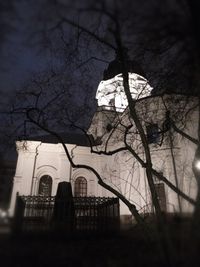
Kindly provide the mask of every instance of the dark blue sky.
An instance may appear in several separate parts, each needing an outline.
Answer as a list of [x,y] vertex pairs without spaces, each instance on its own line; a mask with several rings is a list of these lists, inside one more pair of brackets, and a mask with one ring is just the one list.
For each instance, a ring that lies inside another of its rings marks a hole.
[[[191,85],[188,81],[188,75],[189,71],[187,67],[192,61],[194,47],[191,44],[191,34],[189,12],[186,1],[163,0],[162,2],[154,0],[143,1],[139,0],[130,1],[129,10],[125,6],[124,20],[128,18],[130,22],[126,28],[123,28],[122,37],[126,39],[128,35],[129,41],[125,44],[129,46],[131,58],[136,59],[142,66],[147,74],[147,78],[151,80],[157,87],[155,80],[160,79],[158,87],[170,89],[178,88],[179,91],[185,86],[185,90]],[[15,27],[11,34],[7,36],[7,41],[4,45],[0,58],[1,62],[0,78],[2,86],[0,91],[11,91],[18,86],[20,82],[28,78],[32,71],[39,71],[50,65],[51,58],[49,52],[45,51],[45,43],[43,43],[43,49],[41,50],[41,44],[37,43],[37,38],[32,36],[33,32],[37,32],[44,26],[43,22],[48,19],[54,20],[56,15],[51,5],[53,1],[48,6],[48,1],[44,0],[37,1],[37,6],[33,0],[26,1],[22,0],[16,4],[18,14],[12,22]],[[109,55],[103,53],[99,55],[100,50],[103,51],[102,48],[98,49],[96,45],[92,51],[91,40],[86,48],[84,44],[80,49],[89,56],[96,56],[108,60],[113,59],[113,54]],[[102,71],[106,64],[103,65],[98,62],[93,61],[89,66],[91,74],[94,70],[95,79],[100,80]],[[88,13],[81,22],[84,26],[88,26],[87,20],[89,17],[89,27],[94,26],[92,21],[97,18],[97,13]],[[82,1],[76,0],[77,1],[65,0],[71,5],[75,5],[83,7],[85,3],[94,2],[89,0]],[[65,17],[73,17],[77,22],[78,19],[70,9],[66,9],[63,13]],[[110,42],[114,42],[109,32],[109,27],[105,27],[105,38]],[[37,21],[35,17],[36,13],[40,14],[41,21]],[[68,35],[69,27],[65,24],[66,35]],[[62,54],[60,59],[64,61],[66,55]],[[98,25],[98,19],[93,23]],[[123,4],[119,1],[122,5],[129,1],[125,0]],[[169,51],[164,51],[167,46]],[[31,35],[34,40],[30,41]],[[76,34],[76,29],[73,34]],[[112,1],[107,2],[112,3]]]
[[29,37],[28,26],[30,22],[31,17],[23,14],[22,10],[24,10],[26,15],[26,10],[22,1],[21,5],[17,5],[14,15],[15,19],[11,22],[13,27],[11,31],[6,34],[6,37],[2,45],[0,53],[0,60],[1,64],[0,69],[1,92],[6,95],[13,94],[16,89],[19,89],[21,84],[30,76],[31,72],[35,71],[39,71],[40,69],[44,69],[47,62],[47,58],[44,52],[40,55],[37,48],[28,44],[30,36]]
[[[0,103],[0,111],[9,110],[10,98],[15,98],[15,90],[20,90],[30,82],[34,73],[40,73],[51,68],[56,69],[59,79],[65,81],[71,82],[69,89],[72,99],[70,103],[72,107],[84,105],[86,101],[91,107],[95,104],[94,100],[95,94],[98,84],[102,78],[104,69],[108,66],[108,62],[114,59],[114,52],[107,48],[78,29],[65,24],[64,36],[65,45],[62,43],[61,32],[54,32],[50,31],[46,32],[46,39],[41,35],[40,30],[44,28],[46,20],[50,24],[56,21],[56,13],[47,0],[43,0],[37,1],[37,6],[34,0],[22,0],[15,2],[16,12],[8,22],[13,26],[12,31],[8,32],[5,39],[0,48],[0,82],[1,80],[0,89],[1,94]],[[155,88],[159,90],[186,90],[191,89],[190,84],[190,75],[195,76],[192,67],[193,45],[191,45],[191,37],[189,30],[187,10],[183,10],[181,5],[177,2],[175,6],[172,0],[163,0],[162,4],[158,1],[152,0],[144,1],[139,0],[129,1],[136,6],[126,5],[129,0],[119,1],[124,9],[120,13],[122,30],[123,46],[128,47],[130,57],[138,62],[142,67],[147,75],[146,78],[150,80],[150,84]],[[115,44],[113,36],[110,32],[114,27],[107,17],[97,16],[97,13],[83,13],[78,17],[69,9],[65,9],[63,13],[65,17],[74,19],[74,21],[98,34],[107,41]],[[87,61],[90,57],[94,57],[108,61],[104,62],[95,60]],[[94,1],[86,0],[88,1],[81,1],[82,6],[86,3]],[[85,62],[88,62],[81,67],[78,66]],[[77,51],[76,48],[77,40],[79,41]],[[78,0],[74,4],[81,3]],[[55,1],[48,1],[52,4]],[[68,0],[71,5],[72,1]],[[190,74],[188,70],[192,71]]]
[[[60,35],[58,38],[58,44],[56,48],[55,43],[51,44],[51,40],[47,40],[48,44],[45,44],[45,40],[41,38],[40,31],[42,29],[43,25],[37,22],[37,16],[40,11],[40,5],[39,3],[36,7],[32,1],[19,1],[15,6],[16,9],[14,15],[14,19],[10,22],[13,27],[12,31],[7,34],[5,40],[2,45],[0,53],[0,60],[1,64],[0,69],[0,78],[1,84],[0,89],[2,97],[0,102],[1,106],[8,101],[10,97],[14,97],[16,90],[20,90],[32,77],[34,75],[43,71],[47,70],[51,67],[55,67],[64,64],[66,54],[64,50],[60,45]],[[102,75],[103,70],[106,66],[106,63],[98,62],[94,60],[90,62],[89,71],[95,76],[91,84],[94,83],[94,93]],[[98,51],[89,50],[90,56],[98,56]],[[73,69],[73,75],[80,75],[81,69],[77,71]],[[52,44],[54,49],[58,49],[52,53],[49,48]],[[67,27],[65,24],[66,36],[68,33]],[[59,50],[62,50],[59,56],[57,55]],[[65,14],[70,17],[71,13]],[[37,2],[42,3],[42,1]]]

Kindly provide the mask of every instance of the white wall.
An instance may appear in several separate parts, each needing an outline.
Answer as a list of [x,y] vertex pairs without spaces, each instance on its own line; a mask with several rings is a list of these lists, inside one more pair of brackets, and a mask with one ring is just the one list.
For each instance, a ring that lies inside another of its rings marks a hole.
[[[10,214],[12,214],[14,209],[16,195],[17,191],[20,195],[37,195],[40,178],[44,175],[50,175],[53,180],[52,196],[56,194],[58,183],[62,181],[71,181],[73,190],[76,177],[82,176],[86,178],[88,183],[88,196],[114,196],[99,185],[97,179],[91,171],[84,169],[72,169],[63,149],[61,144],[50,144],[33,141],[26,141],[25,146],[23,141],[16,143],[18,154],[18,160],[14,179],[12,196],[10,208]],[[151,205],[151,199],[146,178],[145,170],[133,157],[129,152],[121,152],[116,155],[111,156],[99,155],[90,153],[90,148],[67,144],[67,148],[75,163],[87,165],[92,167],[101,174],[102,178],[129,199],[140,210]],[[196,146],[178,135],[174,135],[174,145],[173,152],[175,159],[178,177],[178,186],[184,192],[194,198],[196,194],[196,184],[191,167]],[[174,169],[167,134],[164,134],[163,144],[149,144],[151,150],[153,167],[159,172],[162,172],[175,186],[176,184]],[[152,122],[158,123],[161,130],[165,115],[166,110],[163,102],[163,98],[155,97],[140,101],[138,108],[140,116],[144,116],[144,122]],[[165,186],[166,199],[168,212],[179,211],[179,206],[177,194],[167,186]],[[120,124],[107,144],[107,151],[111,151],[122,146],[123,146],[123,137]],[[196,137],[197,130],[196,125],[198,114],[195,110],[185,123],[185,128],[188,134]],[[105,143],[108,137],[109,133],[105,133],[106,125],[109,120],[98,122],[96,128],[100,127],[101,131],[96,130],[93,122],[92,127],[92,132],[105,134],[102,139],[103,144],[96,149],[104,149]],[[130,144],[133,148],[137,148],[136,152],[145,161],[144,155],[140,141],[137,137],[130,139]],[[187,212],[191,212],[194,208],[181,198],[181,203],[182,211]],[[120,209],[121,214],[130,214],[129,210],[121,202]],[[123,123],[130,123],[130,117],[126,112],[118,116],[123,116]],[[109,114],[107,111],[106,115],[94,117],[103,118]],[[112,119],[115,120],[112,112]]]

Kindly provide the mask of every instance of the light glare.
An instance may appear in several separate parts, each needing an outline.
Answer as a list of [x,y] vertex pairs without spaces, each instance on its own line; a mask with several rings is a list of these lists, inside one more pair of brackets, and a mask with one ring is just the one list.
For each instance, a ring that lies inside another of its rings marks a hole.
[[[101,81],[98,87],[97,91],[96,98],[98,101],[98,106],[107,106],[107,107],[111,106],[111,102],[116,109],[117,110],[123,110],[128,106],[128,102],[124,91],[122,74],[119,74],[114,77],[108,80],[105,80]],[[147,80],[143,77],[135,73],[129,73],[129,81],[130,91],[133,99],[143,98],[144,97],[148,96],[153,88],[149,85]]]
[[200,170],[200,160],[198,160],[197,162],[196,160],[195,166],[197,170]]

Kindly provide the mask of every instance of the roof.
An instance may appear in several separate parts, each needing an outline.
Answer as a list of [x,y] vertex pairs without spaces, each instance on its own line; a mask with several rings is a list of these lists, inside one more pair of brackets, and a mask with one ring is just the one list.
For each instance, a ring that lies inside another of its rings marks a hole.
[[[89,140],[88,139],[84,134],[80,134],[71,132],[72,133],[58,133],[58,134],[62,139],[64,143],[69,144],[75,144],[79,146],[90,146]],[[54,136],[49,134],[47,135],[43,135],[31,137],[30,137],[26,140],[35,141],[40,141],[44,143],[52,143],[54,144],[59,143],[58,139]],[[92,142],[92,140],[91,136],[88,137],[90,138]]]
[[[123,72],[123,68],[122,63],[117,57],[116,59],[109,63],[108,67],[105,71],[104,69],[103,77],[103,80],[108,80]],[[144,77],[145,77],[145,74],[143,70],[139,64],[135,61],[133,60],[127,60],[126,65],[127,63],[128,72],[133,73],[135,73]]]

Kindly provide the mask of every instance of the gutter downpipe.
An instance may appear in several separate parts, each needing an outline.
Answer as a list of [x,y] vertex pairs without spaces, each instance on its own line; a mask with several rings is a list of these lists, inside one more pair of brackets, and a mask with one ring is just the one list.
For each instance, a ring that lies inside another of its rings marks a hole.
[[34,190],[35,177],[36,179],[35,174],[35,169],[37,161],[38,153],[39,155],[38,150],[39,146],[43,145],[42,144],[42,142],[40,142],[40,143],[36,148],[36,152],[34,160],[33,170],[32,179],[31,187],[30,194],[32,196],[34,195],[33,188]]

